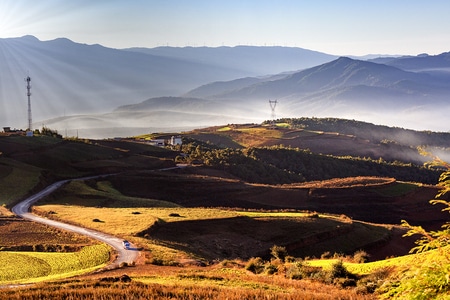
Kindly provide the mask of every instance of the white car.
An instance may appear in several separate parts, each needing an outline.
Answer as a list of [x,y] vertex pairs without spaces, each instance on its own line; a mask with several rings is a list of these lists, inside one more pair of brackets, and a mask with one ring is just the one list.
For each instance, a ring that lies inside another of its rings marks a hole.
[[130,242],[126,240],[123,240],[122,244],[125,249],[129,249],[130,245]]

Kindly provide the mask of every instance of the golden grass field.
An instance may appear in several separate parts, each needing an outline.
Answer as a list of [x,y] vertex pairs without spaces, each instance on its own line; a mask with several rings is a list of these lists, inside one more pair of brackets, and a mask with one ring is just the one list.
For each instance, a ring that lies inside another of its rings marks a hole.
[[[380,213],[366,208],[362,201],[367,194],[385,201],[399,201],[400,209],[411,203],[405,198],[422,189],[422,184],[399,182],[392,178],[356,177],[287,185],[248,184],[234,178],[222,179],[220,172],[182,171],[162,175],[146,171],[139,174],[138,170],[155,169],[174,165],[173,155],[160,159],[168,154],[139,143],[108,141],[72,143],[45,139],[41,141],[13,139],[14,146],[0,149],[8,155],[0,155],[0,185],[3,205],[10,205],[45,183],[60,179],[96,173],[108,174],[123,171],[128,173],[105,179],[71,182],[35,206],[33,213],[109,233],[130,240],[141,250],[141,256],[134,264],[113,270],[98,271],[109,259],[109,251],[106,246],[43,228],[9,227],[10,216],[3,209],[0,222],[16,235],[24,234],[28,241],[16,239],[11,243],[19,247],[33,247],[40,251],[1,251],[0,258],[5,262],[1,269],[0,284],[45,281],[36,285],[3,290],[1,297],[7,299],[32,299],[37,295],[42,298],[88,299],[115,299],[120,295],[125,299],[328,299],[375,299],[380,296],[369,290],[372,283],[378,285],[388,277],[374,278],[403,270],[412,264],[433,262],[435,252],[419,255],[409,255],[357,264],[351,252],[364,246],[379,247],[397,240],[404,231],[393,225],[357,221],[343,214],[318,213],[314,210],[278,209],[244,209],[236,207],[221,207],[221,203],[243,203],[257,205],[295,203],[299,206],[313,202],[328,207],[355,205],[362,215]],[[191,133],[207,140],[214,138],[223,145],[258,146],[294,139],[323,137],[328,141],[338,137],[348,140],[353,138],[318,131],[290,130],[283,125],[284,131],[252,126],[224,127],[217,131],[227,135],[217,136],[208,131]],[[334,266],[340,260],[352,274],[351,278],[329,278]],[[271,246],[285,245],[292,259],[284,261],[271,255]],[[264,263],[264,271],[255,275],[248,266],[259,257]],[[339,258],[314,260],[329,249],[341,249],[344,253],[330,254]],[[306,277],[288,277],[301,266],[302,271],[320,271]],[[23,190],[19,190],[12,184],[24,180]],[[50,249],[64,250],[60,253],[38,252]],[[0,234],[0,242],[12,237]],[[213,203],[215,207],[206,207],[203,203]],[[67,248],[57,246],[65,240]],[[428,195],[435,191],[430,189],[422,193]],[[435,211],[427,211],[426,216],[432,215]],[[35,150],[37,156],[27,156]],[[353,202],[346,202],[348,194]],[[232,202],[238,197],[243,202]],[[32,240],[33,234],[41,239]]]

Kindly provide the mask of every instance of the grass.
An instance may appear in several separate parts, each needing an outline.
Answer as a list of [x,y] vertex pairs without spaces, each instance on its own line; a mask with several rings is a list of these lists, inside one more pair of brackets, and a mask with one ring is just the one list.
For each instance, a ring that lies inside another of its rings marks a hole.
[[[9,205],[21,199],[22,198],[39,183],[39,178],[41,174],[41,169],[30,165],[4,157],[0,157],[0,164],[3,168],[0,168],[0,204]],[[18,183],[20,183],[20,188],[16,188]]]
[[278,130],[270,129],[262,127],[256,127],[252,128],[239,128],[234,130],[238,131],[255,136],[267,138],[274,138],[278,139],[283,137],[283,132],[282,132]]
[[[290,244],[307,245],[294,247],[291,254],[300,257],[318,255],[331,249],[336,249],[336,245],[344,252],[352,252],[365,245],[385,239],[390,233],[389,228],[354,221],[338,216],[326,215],[304,212],[272,212],[240,211],[208,208],[160,207],[113,207],[98,207],[92,204],[101,203],[95,200],[96,196],[84,199],[78,199],[85,189],[87,197],[90,188],[86,184],[78,183],[72,185],[78,195],[72,202],[60,203],[73,200],[69,197],[57,197],[59,204],[39,204],[34,210],[43,215],[123,237],[136,243],[151,251],[152,256],[165,262],[176,261],[182,258],[209,259],[213,257],[232,258],[238,255],[245,258],[265,251],[275,244],[283,245]],[[116,192],[107,181],[97,182],[97,190],[103,190],[98,193],[108,192],[110,196]],[[157,222],[158,230],[165,233],[157,234],[152,231]],[[151,204],[152,200],[145,199],[146,205]],[[84,201],[89,202],[89,206],[81,206]],[[131,198],[118,194],[117,197]],[[257,248],[254,243],[261,245]]]
[[216,130],[219,132],[224,132],[232,130],[230,126],[224,126],[226,127],[222,127]]
[[311,216],[311,212],[274,212],[254,211],[237,211],[238,214],[250,217],[291,217],[295,218],[295,217],[299,218]]
[[0,252],[0,261],[2,261],[0,268],[0,284],[16,282],[26,283],[67,277],[82,274],[105,265],[109,260],[109,247],[103,244],[85,247],[81,251],[72,253],[57,253],[35,252]]
[[[173,300],[196,299],[227,299],[231,300],[244,299],[290,299],[317,300],[330,299],[331,294],[336,299],[374,299],[374,297],[363,295],[358,295],[355,291],[339,289],[333,286],[302,281],[276,280],[263,280],[255,275],[251,280],[244,278],[234,286],[223,286],[215,285],[215,281],[220,282],[220,280],[209,280],[213,285],[207,286],[201,283],[209,281],[199,274],[185,276],[173,277],[167,285],[163,283],[143,283],[147,278],[132,277],[132,282],[120,282],[120,276],[114,277],[106,277],[82,281],[70,281],[42,284],[31,287],[22,287],[2,290],[2,298],[9,299],[107,299],[152,299],[164,300],[169,299]],[[191,280],[192,284],[183,285],[183,282]]]
[[290,124],[286,123],[276,123],[277,128],[278,127],[285,128],[290,128]]
[[92,207],[126,207],[130,208],[135,207],[177,207],[175,203],[160,200],[125,196],[115,189],[114,189],[109,181],[91,181],[87,182],[81,181],[72,181],[49,198],[47,198],[47,203],[55,203],[64,204],[69,203],[70,205]]
[[[35,208],[36,212],[44,214],[50,212],[53,217],[64,220],[87,227],[102,231],[115,235],[133,235],[146,229],[151,226],[158,220],[165,222],[174,222],[182,220],[200,220],[233,217],[237,216],[237,213],[227,210],[200,208],[162,207],[149,207],[129,208],[105,207],[101,208],[97,207],[88,207],[73,205],[45,204],[47,205],[39,205]],[[102,222],[93,222],[94,218]],[[179,216],[172,216],[177,213]]]
[[[355,274],[362,275],[366,275],[372,273],[377,270],[385,268],[393,268],[401,270],[404,269],[408,269],[412,266],[417,265],[424,263],[429,260],[433,259],[434,256],[437,255],[439,250],[432,250],[426,252],[406,255],[372,262],[364,263],[358,263],[348,262],[344,261],[345,267],[351,272]],[[322,259],[318,260],[309,260],[308,264],[312,266],[321,267],[326,270],[330,270],[333,264],[339,260],[337,259]],[[450,248],[448,246],[446,250],[447,252]]]
[[398,182],[398,180],[395,184],[387,185],[380,188],[375,189],[376,192],[382,196],[393,197],[401,196],[413,191],[421,185],[419,184],[407,182]]

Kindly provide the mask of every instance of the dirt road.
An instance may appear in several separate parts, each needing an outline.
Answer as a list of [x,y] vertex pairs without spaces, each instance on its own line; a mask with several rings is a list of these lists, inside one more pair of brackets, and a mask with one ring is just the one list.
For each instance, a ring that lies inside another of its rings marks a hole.
[[[71,180],[62,180],[53,184],[36,194],[24,200],[16,205],[11,209],[13,213],[25,219],[49,225],[58,228],[78,233],[95,239],[110,245],[117,251],[117,258],[111,263],[111,267],[117,266],[123,263],[127,263],[129,264],[136,261],[139,255],[139,250],[132,245],[126,249],[123,246],[122,242],[123,240],[117,237],[93,230],[80,227],[40,217],[29,212],[31,206],[40,199],[50,194],[66,183]],[[91,177],[88,177],[76,179],[77,180],[84,180],[96,177],[103,177],[101,176],[95,176]]]

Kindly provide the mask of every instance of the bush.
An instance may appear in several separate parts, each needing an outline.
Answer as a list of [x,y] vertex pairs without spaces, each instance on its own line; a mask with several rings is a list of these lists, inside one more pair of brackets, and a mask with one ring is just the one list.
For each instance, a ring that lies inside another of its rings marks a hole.
[[385,284],[387,279],[391,274],[393,270],[393,267],[385,267],[378,269],[373,272],[370,274],[365,276],[359,280],[358,279],[356,291],[361,294],[366,294],[373,293],[380,287],[384,284]]
[[317,279],[322,280],[323,276],[324,278],[322,268],[319,267],[315,267],[307,265],[302,262],[298,262],[289,266],[286,271],[286,277],[290,279],[295,279],[297,280],[310,278],[308,279]]
[[264,262],[260,257],[255,257],[257,258],[251,258],[248,262],[245,267],[245,269],[255,274],[260,274],[264,271],[265,267],[265,263]]
[[368,261],[369,255],[368,253],[362,250],[358,250],[360,251],[355,252],[353,256],[353,262],[358,263],[364,263]]
[[344,265],[342,260],[338,260],[337,262],[332,265],[332,268],[330,272],[330,275],[332,279],[341,278],[347,278],[351,274]]
[[265,266],[264,270],[267,275],[271,275],[277,273],[278,269],[279,268],[275,265],[271,263],[270,263]]
[[274,245],[270,250],[271,250],[271,255],[275,258],[281,260],[283,263],[288,255],[286,248],[281,246]]

